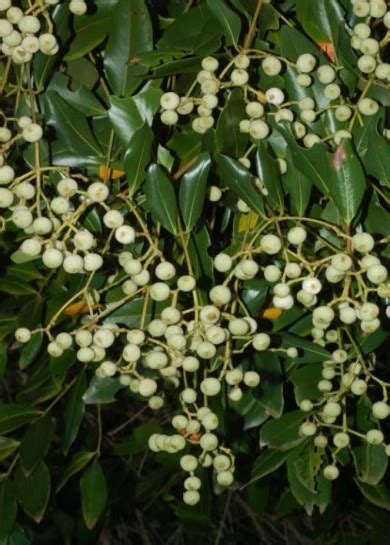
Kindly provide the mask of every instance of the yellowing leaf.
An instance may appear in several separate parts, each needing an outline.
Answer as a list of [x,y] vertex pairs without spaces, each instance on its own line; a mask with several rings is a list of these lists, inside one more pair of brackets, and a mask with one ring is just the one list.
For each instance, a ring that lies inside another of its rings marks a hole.
[[257,224],[258,219],[259,217],[258,215],[251,212],[250,213],[241,215],[241,216],[238,223],[238,232],[242,232],[249,231],[254,228]]
[[333,62],[335,61],[336,57],[334,48],[332,43],[330,42],[318,42],[317,44],[321,51],[326,54],[327,57]]
[[68,316],[76,316],[80,314],[85,313],[89,311],[89,307],[86,301],[82,300],[68,306],[64,311],[64,314]]
[[260,314],[261,317],[272,321],[277,319],[282,315],[283,311],[282,309],[274,307],[270,307],[268,308],[263,310]]
[[100,165],[99,168],[99,178],[104,182],[106,182],[110,180],[114,180],[120,178],[125,175],[125,172],[121,170],[112,169],[108,168],[104,165]]

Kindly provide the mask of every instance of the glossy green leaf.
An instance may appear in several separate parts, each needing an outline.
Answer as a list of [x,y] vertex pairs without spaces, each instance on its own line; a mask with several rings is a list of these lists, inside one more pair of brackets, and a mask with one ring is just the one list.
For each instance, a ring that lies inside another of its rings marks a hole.
[[60,481],[57,486],[56,491],[57,493],[63,488],[70,478],[79,472],[86,467],[89,462],[96,456],[96,452],[81,451],[74,455],[71,461],[65,470],[62,476]]
[[116,1],[106,0],[101,0],[96,4],[97,10],[93,15],[89,13],[74,18],[74,25],[75,37],[70,45],[68,53],[63,57],[67,61],[72,61],[84,56],[91,51],[103,41],[110,32],[112,15],[115,8]]
[[148,171],[146,181],[144,186],[144,190],[148,206],[152,213],[154,219],[161,223],[163,227],[173,234],[177,234],[178,209],[175,191],[172,183],[162,169],[157,165],[152,165]]
[[260,455],[254,463],[251,475],[250,483],[262,478],[277,470],[281,466],[282,466],[291,454],[291,450],[282,451],[274,449],[268,449],[261,453]]
[[286,158],[287,164],[287,172],[283,175],[282,179],[286,192],[287,190],[290,205],[291,213],[300,217],[304,216],[307,208],[309,204],[312,190],[312,183],[304,173],[294,167],[290,154],[288,154]]
[[239,163],[231,158],[221,154],[216,154],[215,159],[221,180],[224,185],[228,187],[252,209],[253,211],[262,216],[264,213],[263,200],[261,196],[252,184],[252,175]]
[[88,529],[92,529],[102,515],[107,503],[108,494],[106,480],[103,471],[99,462],[95,460],[84,472],[80,480],[81,499],[83,519]]
[[15,473],[15,484],[19,503],[27,515],[37,522],[41,521],[44,515],[49,499],[51,487],[51,482],[50,473],[46,465],[41,461],[29,476],[26,476],[19,464]]
[[203,211],[206,194],[207,180],[211,165],[210,157],[208,153],[202,153],[194,164],[184,175],[180,180],[179,199],[180,209],[186,230],[189,231],[194,227]]
[[47,122],[55,127],[57,136],[64,144],[68,148],[78,153],[83,153],[88,156],[99,157],[103,154],[88,124],[86,117],[67,103],[54,91],[48,91],[45,95],[45,99],[47,107]]
[[6,433],[20,427],[39,415],[40,411],[30,406],[26,405],[11,403],[0,403],[0,434]]
[[17,505],[15,492],[15,488],[12,481],[8,480],[0,484],[0,541],[5,540],[11,532],[16,522],[17,510]]
[[[220,44],[220,37],[222,33],[222,29],[219,24],[215,24],[215,20],[210,11],[202,6],[197,6],[187,11],[173,20],[164,31],[163,35],[156,45],[161,50],[167,49],[171,51],[187,51],[197,55],[205,56],[212,53],[217,50]],[[165,62],[159,67],[155,69],[155,74],[161,76],[173,73],[185,73],[187,69],[192,72],[199,70],[200,62],[201,59],[188,58]]]
[[310,439],[306,439],[303,445],[297,448],[293,456],[292,463],[298,480],[305,488],[314,493],[316,492],[316,485],[315,478],[321,466],[321,455],[318,450],[314,447],[314,442]]
[[294,464],[294,460],[291,456],[287,462],[287,469],[289,486],[292,493],[301,506],[302,505],[308,514],[308,515],[312,515],[315,506],[317,506],[322,514],[330,502],[331,498],[331,483],[321,475],[318,477],[317,484],[318,488],[316,492],[312,492],[305,486],[301,482],[298,478]]
[[4,460],[18,448],[20,444],[20,441],[18,441],[10,437],[6,437],[0,436],[0,461]]
[[303,149],[296,141],[290,130],[280,128],[291,150],[294,165],[310,179],[324,195],[328,195],[332,199],[345,223],[350,224],[356,216],[361,206],[366,188],[366,179],[360,162],[353,150],[351,143],[345,140],[339,145],[334,153],[330,153],[321,145],[316,144],[310,149]]
[[85,404],[82,397],[86,390],[87,386],[85,371],[81,371],[77,380],[72,388],[65,408],[64,417],[64,427],[62,440],[63,442],[63,449],[66,454],[76,438],[85,412]]
[[148,11],[143,0],[132,0],[130,6],[128,0],[119,0],[114,9],[112,21],[104,56],[104,65],[108,80],[115,94],[119,97],[129,94],[138,84],[141,75],[148,69],[139,63],[138,55],[153,49],[152,27]]
[[255,367],[261,376],[261,380],[258,394],[256,391],[256,398],[262,406],[266,409],[266,413],[274,418],[279,418],[283,411],[284,406],[283,387],[283,376],[279,358],[275,353],[269,352],[255,352],[253,359]]
[[298,351],[298,357],[293,358],[293,362],[298,364],[319,362],[323,362],[331,359],[331,353],[323,347],[305,338],[283,332],[280,334],[282,341],[282,347],[284,348],[295,347]]
[[29,365],[34,362],[34,360],[38,354],[43,342],[43,332],[40,331],[32,334],[30,341],[24,345],[20,353],[20,358],[19,356],[18,364],[21,369],[25,369]]
[[241,90],[235,89],[230,95],[218,119],[215,134],[215,145],[217,150],[223,153],[238,159],[245,153],[248,142],[248,135],[240,131],[239,126],[240,121],[246,117],[245,106]]
[[118,379],[109,377],[101,378],[94,376],[91,381],[87,389],[84,393],[82,397],[83,402],[88,405],[91,404],[107,404],[111,403],[115,401],[115,395],[121,387]]
[[111,105],[107,112],[112,126],[117,136],[122,143],[128,146],[132,138],[141,128],[144,122],[143,118],[138,109],[137,105],[132,97],[128,98],[118,98],[111,95],[110,100]]
[[0,292],[7,293],[13,295],[19,296],[36,295],[36,290],[26,282],[16,278],[2,278],[0,281]]
[[146,123],[134,133],[129,143],[128,149],[125,156],[125,169],[130,195],[133,195],[140,187],[146,176],[145,168],[149,164],[151,156],[152,145],[154,138],[153,132],[149,126]]
[[276,449],[285,451],[297,445],[305,439],[299,435],[299,428],[306,414],[298,410],[292,412],[286,413],[278,419],[268,421],[262,428],[260,434],[260,444],[268,446]]
[[20,459],[23,470],[26,475],[29,475],[37,465],[45,456],[49,448],[54,429],[54,419],[48,414],[47,414],[30,425],[27,429],[22,439],[20,447]]
[[240,18],[227,4],[224,0],[207,0],[207,6],[220,25],[223,31],[227,45],[233,45],[237,43],[241,28],[241,23]]
[[248,430],[257,427],[263,423],[268,417],[265,407],[261,405],[259,401],[255,397],[253,392],[248,391],[243,394],[242,398],[238,401],[230,401],[229,404],[233,409],[238,414],[242,416],[244,420],[244,430]]
[[266,199],[267,201],[272,207],[282,213],[284,209],[284,196],[280,176],[279,168],[276,160],[271,157],[265,145],[260,143],[256,155],[256,161],[257,175],[267,190],[268,192]]
[[355,480],[356,484],[366,499],[372,503],[385,510],[390,511],[390,491],[385,484],[369,485],[371,484],[364,483],[356,479]]
[[322,366],[317,363],[315,364],[309,364],[295,370],[291,375],[291,380],[294,385],[294,393],[297,404],[306,398],[313,401],[321,399],[322,395],[317,386],[319,381],[323,378],[321,373],[322,371]]
[[374,445],[364,441],[362,444],[356,447],[352,450],[356,469],[359,480],[370,485],[376,485],[381,481],[385,474],[388,463],[388,458],[386,454],[384,445]]

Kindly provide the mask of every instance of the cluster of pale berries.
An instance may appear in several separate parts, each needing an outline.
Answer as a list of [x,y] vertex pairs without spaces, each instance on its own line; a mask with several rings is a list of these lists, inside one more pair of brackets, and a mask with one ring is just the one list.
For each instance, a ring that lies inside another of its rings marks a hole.
[[[104,202],[109,196],[109,190],[108,185],[101,182],[94,182],[89,184],[86,191],[80,189],[78,183],[74,178],[67,177],[59,180],[56,187],[58,195],[47,201],[48,205],[45,215],[28,202],[36,197],[36,187],[28,181],[19,182],[17,178],[12,189],[0,188],[0,206],[9,207],[17,200],[12,209],[12,213],[6,221],[11,221],[29,236],[22,243],[19,249],[26,257],[33,259],[41,257],[43,265],[50,269],[57,269],[62,266],[66,272],[71,274],[95,272],[103,266],[103,258],[101,254],[94,250],[98,244],[92,233],[73,220],[78,217],[77,210],[94,205],[104,205],[103,223],[108,230],[112,232],[115,240],[123,246],[134,242],[136,235],[134,228],[125,224],[125,217],[119,210],[111,209]],[[11,183],[14,177],[13,169],[6,164],[0,168],[0,183]]]
[[[245,93],[245,106],[247,118],[241,120],[239,127],[240,131],[247,134],[256,142],[268,137],[272,129],[271,117],[277,123],[284,121],[290,122],[297,138],[302,139],[305,146],[310,147],[319,142],[322,137],[310,131],[310,125],[329,108],[334,109],[336,119],[344,123],[351,118],[356,108],[363,115],[374,115],[379,109],[378,103],[371,98],[362,96],[357,103],[348,105],[341,96],[341,86],[335,82],[338,73],[331,65],[323,64],[316,69],[317,59],[310,53],[301,54],[295,64],[297,84],[302,87],[310,87],[316,79],[323,87],[324,101],[318,105],[313,98],[307,97],[294,103],[288,102],[284,91],[277,87],[271,87],[264,93],[255,90],[249,85],[251,56],[241,53],[235,57],[218,77],[219,61],[213,57],[207,57],[202,60],[202,70],[197,74],[196,83],[201,87],[199,96],[180,96],[172,91],[166,92],[161,98],[161,121],[167,125],[175,125],[179,119],[179,115],[190,115],[196,107],[197,116],[192,120],[192,127],[195,132],[203,134],[214,125],[221,109],[217,107],[220,101],[219,93],[224,90],[234,88],[242,88]],[[284,60],[268,54],[261,62],[262,70],[269,76],[277,76],[282,71]],[[340,129],[332,136],[337,145],[344,138],[351,138],[351,133],[345,129]],[[377,67],[379,72],[388,74],[388,65],[383,63]],[[226,69],[231,67],[229,80],[224,81],[224,76],[230,72]],[[337,99],[340,104],[334,104]]]
[[[34,14],[34,12],[48,17],[50,7],[58,4],[60,0],[43,0],[43,2],[36,2],[35,10],[30,8],[24,12],[20,7],[14,6],[12,0],[0,0],[0,30],[1,50],[4,55],[11,58],[15,64],[22,64],[30,62],[35,54],[39,52],[49,55],[55,55],[58,51],[59,47],[56,38],[52,32],[42,32],[42,24],[40,18]],[[84,14],[87,8],[85,1],[71,1],[69,4],[69,10],[75,14]],[[45,7],[44,12],[42,9],[42,3]]]
[[357,22],[353,29],[353,34],[351,38],[351,44],[353,48],[361,53],[358,63],[358,67],[363,74],[374,74],[375,77],[386,82],[390,82],[390,65],[381,59],[381,45],[379,41],[372,37],[372,23],[378,24],[378,20],[382,20],[387,32],[390,27],[390,10],[388,10],[388,4],[383,0],[352,0],[353,6],[353,13],[358,17],[364,19],[364,22]]
[[[155,451],[179,452],[188,447],[199,450],[198,454],[184,454],[180,463],[182,468],[191,474],[185,482],[184,502],[193,505],[199,501],[199,480],[193,473],[198,465],[204,467],[213,466],[219,486],[229,486],[233,483],[234,459],[229,450],[222,445],[214,431],[219,427],[218,417],[207,407],[209,399],[221,394],[224,384],[231,401],[240,401],[244,389],[258,387],[261,375],[255,370],[234,366],[234,355],[250,347],[261,352],[269,349],[271,340],[268,334],[257,331],[257,321],[248,316],[235,316],[229,304],[234,297],[228,288],[221,285],[213,287],[209,293],[210,303],[194,309],[193,302],[186,312],[187,300],[193,301],[196,282],[192,276],[177,274],[176,267],[170,262],[162,261],[151,271],[128,251],[122,251],[119,256],[121,286],[126,300],[144,292],[146,285],[151,300],[164,306],[158,317],[135,329],[121,328],[108,320],[99,325],[99,320],[85,321],[81,327],[72,332],[61,332],[52,337],[46,349],[52,357],[60,357],[64,351],[76,345],[76,359],[83,363],[97,364],[96,373],[100,378],[118,376],[120,383],[147,400],[151,409],[158,410],[164,405],[164,393],[167,387],[178,389],[183,413],[173,418],[172,425],[178,431],[173,435],[153,435],[150,439],[150,448]],[[23,343],[30,342],[32,332],[23,326],[15,332],[17,341]],[[221,254],[215,258],[215,270],[226,269],[226,256]],[[291,358],[297,355],[296,349],[292,347],[285,350]],[[246,260],[243,260],[243,272],[247,270]],[[109,360],[110,351],[117,355]],[[118,344],[121,352],[118,358]]]
[[[365,435],[349,429],[346,424],[346,418],[348,394],[357,397],[363,396],[368,391],[371,375],[369,368],[364,361],[352,358],[349,346],[350,355],[347,350],[340,348],[334,351],[331,359],[323,363],[322,372],[322,379],[318,382],[317,386],[322,395],[322,399],[318,402],[313,402],[308,399],[301,400],[299,404],[301,410],[312,415],[300,425],[300,435],[313,438],[315,446],[321,449],[329,448],[333,461],[323,468],[323,475],[330,480],[338,479],[339,470],[336,464],[336,455],[340,450],[351,446],[351,435],[373,445],[383,445],[385,438],[384,433],[378,428],[370,428]],[[384,420],[390,416],[390,407],[388,403],[388,392],[383,384],[383,399],[374,402],[371,406],[373,420]],[[335,330],[330,330],[327,334],[327,340],[331,343],[339,342],[339,333]],[[384,445],[386,454],[390,457],[390,444]],[[325,435],[324,430],[329,431],[333,428],[336,433]],[[368,303],[363,310],[369,310]]]

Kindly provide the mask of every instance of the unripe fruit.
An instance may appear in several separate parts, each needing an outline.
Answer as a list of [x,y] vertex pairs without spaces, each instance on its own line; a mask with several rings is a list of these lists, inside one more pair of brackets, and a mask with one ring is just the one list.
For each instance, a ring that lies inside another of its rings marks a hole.
[[328,465],[324,467],[323,473],[324,477],[328,480],[336,480],[339,476],[339,472],[338,468],[334,465]]
[[177,282],[177,286],[180,291],[187,292],[193,291],[196,285],[196,281],[194,277],[188,275],[184,275],[180,277],[179,277]]
[[210,291],[209,296],[211,301],[217,306],[221,306],[225,305],[230,302],[231,298],[231,293],[230,289],[226,286],[222,285],[218,285],[213,287]]
[[248,81],[249,77],[247,70],[237,68],[232,71],[231,76],[231,80],[233,84],[237,86],[241,86],[245,85]]
[[230,256],[226,254],[222,253],[216,256],[213,263],[216,270],[220,272],[226,272],[230,270],[232,266],[232,260]]
[[320,448],[324,448],[326,447],[328,443],[328,439],[323,435],[317,435],[314,439],[314,443],[316,447]]
[[273,265],[269,265],[265,267],[264,271],[264,275],[265,279],[269,282],[277,282],[280,278],[282,274],[282,272],[277,266]]
[[84,263],[82,257],[78,255],[70,255],[65,257],[63,264],[64,270],[70,274],[75,274],[83,272],[83,267]]
[[269,128],[267,124],[263,121],[259,119],[255,119],[257,120],[251,121],[249,128],[249,133],[252,138],[256,140],[261,140],[267,137],[269,133]]
[[367,271],[367,276],[368,280],[374,284],[380,284],[384,282],[387,278],[387,268],[382,265],[375,265],[370,267],[369,267]]
[[275,255],[281,250],[282,244],[281,240],[275,235],[269,234],[264,236],[263,236],[260,241],[260,246],[263,251],[267,254],[270,255]]
[[276,87],[271,87],[273,88],[269,88],[266,92],[266,99],[268,103],[275,105],[279,105],[283,103],[284,101],[284,94],[282,90]]
[[200,387],[201,390],[204,395],[209,396],[213,396],[218,395],[221,389],[221,385],[217,378],[212,377],[208,377],[201,382]]
[[0,208],[8,208],[13,202],[14,198],[14,194],[9,190],[5,188],[0,188]]
[[103,259],[99,254],[93,253],[88,253],[84,258],[84,269],[88,272],[92,272],[96,271],[102,267],[103,263]]
[[287,234],[287,238],[290,243],[296,245],[302,244],[305,240],[307,236],[307,232],[306,231],[303,227],[297,226],[290,229]]
[[87,4],[83,1],[85,0],[72,0],[69,4],[69,10],[75,15],[83,15],[86,13],[87,9]]
[[299,429],[301,435],[309,437],[315,435],[317,429],[316,425],[312,422],[305,422],[303,423],[302,423]]
[[338,448],[344,448],[350,444],[350,438],[348,434],[343,432],[339,432],[334,435],[333,440],[334,445]]
[[267,350],[270,345],[271,341],[270,337],[268,334],[264,333],[259,333],[254,336],[254,337],[252,341],[252,344],[256,351],[262,351]]
[[314,69],[316,64],[316,60],[314,56],[308,53],[299,56],[296,62],[296,67],[299,73],[309,73]]
[[313,404],[310,400],[306,399],[304,399],[299,403],[299,407],[302,411],[307,412],[312,410],[313,408]]
[[199,503],[200,499],[200,493],[194,490],[187,490],[183,495],[183,499],[184,503],[188,505],[193,506]]
[[380,401],[375,403],[374,403],[372,407],[372,412],[375,417],[379,419],[384,419],[388,417],[390,413],[390,409],[389,405],[385,402],[384,401]]
[[257,387],[260,382],[260,377],[258,373],[254,371],[246,371],[244,375],[244,382],[247,386],[252,388]]
[[151,396],[156,392],[157,388],[157,384],[155,380],[148,378],[144,378],[140,380],[139,387],[139,394],[145,397],[149,397]]
[[218,444],[218,439],[216,435],[212,433],[206,433],[204,434],[203,434],[200,440],[200,447],[205,451],[213,451],[217,448]]
[[63,256],[62,252],[56,249],[52,248],[53,249],[48,249],[43,252],[42,256],[42,260],[45,266],[51,269],[53,269],[57,268],[61,266],[63,262]]
[[352,393],[359,396],[364,394],[367,390],[367,384],[364,380],[360,379],[356,379],[351,386],[351,389]]
[[26,240],[21,244],[20,248],[21,252],[30,257],[35,257],[39,255],[41,251],[41,242],[37,239],[35,239],[31,238]]
[[323,65],[318,68],[317,73],[318,78],[320,82],[324,84],[328,84],[332,83],[336,76],[336,72],[335,71],[331,66],[327,65]]
[[359,101],[357,105],[360,113],[367,116],[375,115],[378,111],[379,107],[378,103],[374,100],[370,98],[365,97],[360,100]]
[[176,272],[175,268],[173,264],[169,262],[163,262],[156,266],[155,273],[158,279],[165,281],[171,279],[175,276]]
[[367,442],[371,444],[376,445],[382,444],[384,440],[384,436],[382,432],[380,430],[374,429],[370,429],[366,434],[366,438]]
[[203,70],[210,72],[215,72],[218,68],[219,64],[218,60],[213,57],[209,56],[210,57],[205,57],[202,61],[202,66]]
[[19,327],[15,332],[15,337],[18,342],[22,343],[26,343],[30,341],[31,337],[31,331],[27,328],[23,327]]
[[150,289],[150,297],[155,301],[163,301],[169,298],[170,294],[170,289],[168,285],[162,282],[153,283]]
[[216,479],[219,485],[224,487],[228,487],[229,486],[233,483],[234,479],[233,475],[231,472],[227,471],[223,471],[219,473],[218,472]]
[[269,76],[274,76],[279,74],[282,68],[282,64],[278,58],[271,56],[267,56],[262,62],[262,67],[265,73]]
[[198,462],[194,455],[187,454],[183,456],[182,456],[180,460],[180,465],[183,470],[187,472],[190,472],[195,471],[198,465]]
[[193,491],[198,491],[201,487],[201,480],[197,477],[188,477],[184,482],[184,487],[186,490]]

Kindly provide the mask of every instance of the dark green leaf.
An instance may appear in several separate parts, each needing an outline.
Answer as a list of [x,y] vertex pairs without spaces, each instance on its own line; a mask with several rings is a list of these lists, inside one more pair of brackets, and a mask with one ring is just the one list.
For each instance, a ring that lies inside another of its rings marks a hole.
[[0,484],[0,540],[2,541],[6,539],[12,530],[14,526],[16,521],[17,511],[17,505],[14,487],[12,481],[7,480]]
[[84,15],[75,17],[74,24],[75,37],[70,46],[68,53],[65,55],[64,60],[71,61],[82,57],[91,51],[102,42],[110,31],[111,25],[112,14],[115,9],[115,3],[110,0],[101,0],[96,4],[97,10],[94,14],[88,13]]
[[260,353],[256,352],[254,355],[254,363],[261,377],[260,390],[256,397],[260,404],[266,409],[266,413],[274,418],[279,418],[282,414],[284,405],[283,388],[283,376],[279,358],[275,353],[271,352]]
[[109,377],[101,378],[94,376],[91,381],[87,389],[83,395],[82,399],[85,404],[107,404],[111,403],[115,401],[115,395],[121,387],[118,379]]
[[301,337],[287,333],[282,333],[281,336],[283,348],[294,347],[298,349],[298,356],[293,361],[298,364],[320,362],[326,361],[331,359],[331,354],[328,350],[313,342]]
[[145,123],[131,138],[128,149],[125,156],[125,169],[130,195],[133,195],[139,188],[146,176],[145,169],[150,162],[152,145],[154,138],[153,130]]
[[0,380],[4,375],[7,367],[8,355],[8,350],[5,344],[4,343],[0,343]]
[[83,474],[80,480],[82,510],[84,521],[88,529],[92,529],[100,518],[106,506],[108,496],[106,480],[100,464],[95,460]]
[[202,213],[204,207],[204,203],[206,195],[207,180],[211,164],[209,153],[202,153],[194,164],[184,175],[180,181],[179,200],[182,217],[187,231],[189,231],[194,227]]
[[291,455],[291,450],[282,451],[273,449],[268,449],[261,453],[260,455],[254,463],[252,471],[250,483],[262,478],[267,475],[277,470],[287,459]]
[[292,461],[296,474],[297,478],[302,485],[310,491],[316,493],[315,478],[321,466],[321,455],[317,449],[315,449],[313,441],[310,439],[306,439],[305,443],[301,446],[297,448]]
[[271,157],[265,145],[261,143],[258,148],[256,155],[256,160],[257,174],[263,184],[268,192],[266,199],[274,209],[283,212],[284,208],[284,196],[280,178],[279,168],[276,161]]
[[245,153],[248,141],[248,135],[240,131],[239,126],[240,121],[246,117],[245,106],[241,90],[235,89],[230,95],[218,119],[215,134],[215,141],[216,149],[221,152],[238,159]]
[[370,502],[390,512],[390,490],[384,484],[374,485],[367,484],[355,479],[355,482],[362,493]]
[[25,513],[37,522],[41,521],[47,506],[50,494],[51,486],[51,480],[49,471],[46,465],[41,461],[29,476],[25,475],[19,464],[15,473],[15,483],[17,491],[18,500]]
[[375,445],[365,442],[359,446],[355,447],[352,452],[358,477],[361,481],[370,485],[376,485],[381,481],[386,471],[388,463],[388,458],[386,454],[384,445]]
[[49,448],[54,428],[54,421],[50,414],[47,414],[30,425],[27,429],[22,439],[20,449],[20,460],[25,474],[29,476],[36,466],[45,456]]
[[252,175],[239,163],[231,158],[221,154],[216,154],[215,158],[218,168],[221,180],[224,185],[228,187],[240,198],[255,212],[262,216],[264,213],[263,201],[261,195],[255,189],[252,184]]
[[110,100],[111,106],[108,111],[108,116],[117,136],[122,143],[129,146],[130,141],[135,134],[140,130],[144,123],[144,120],[133,97],[129,98],[119,98],[111,95]]
[[308,399],[313,401],[318,400],[322,397],[322,395],[318,388],[318,383],[322,378],[322,365],[316,364],[309,364],[295,370],[290,377],[294,385],[294,390],[295,398],[298,403],[305,399]]
[[32,295],[36,295],[36,290],[26,282],[17,278],[2,278],[0,281],[0,292],[7,293],[12,295],[21,296]]
[[5,433],[11,431],[20,427],[39,415],[41,412],[27,405],[16,404],[10,403],[0,403],[0,434]]
[[109,37],[104,56],[104,65],[108,80],[115,94],[119,97],[131,93],[137,86],[141,75],[148,69],[139,63],[138,55],[153,49],[153,43],[152,26],[144,0],[132,0],[130,6],[128,0],[119,0],[114,9],[114,14],[109,32]]
[[0,461],[4,460],[6,458],[11,454],[19,447],[20,443],[20,442],[10,437],[4,437],[0,436]]
[[101,157],[101,151],[89,126],[86,117],[67,103],[54,91],[48,91],[45,95],[45,99],[47,106],[47,122],[55,127],[59,139],[64,143],[66,147],[78,153],[83,153],[88,156],[97,157]]
[[269,447],[284,451],[293,448],[305,439],[299,435],[299,428],[306,414],[298,410],[292,412],[286,413],[278,419],[272,420],[266,423],[261,430],[260,435],[260,444],[269,446]]
[[64,418],[63,445],[64,452],[67,453],[70,447],[76,438],[82,421],[85,409],[85,404],[82,397],[86,390],[87,386],[85,371],[83,370],[80,374],[76,382],[72,388],[67,403],[64,414]]
[[178,207],[174,188],[171,182],[162,169],[157,165],[152,165],[148,170],[146,182],[144,186],[144,190],[148,205],[154,218],[163,225],[163,227],[173,234],[177,234]]
[[92,459],[96,454],[95,452],[81,451],[74,455],[70,463],[66,468],[58,485],[55,492],[59,492],[64,486],[70,478],[79,472],[86,467],[86,466]]
[[21,369],[25,369],[29,365],[32,363],[38,354],[43,342],[43,332],[40,331],[33,334],[29,342],[22,348],[18,362],[18,364]]
[[227,46],[228,45],[233,45],[237,43],[241,28],[241,23],[240,18],[227,4],[224,0],[207,0],[207,6],[218,22],[223,30]]
[[288,193],[290,202],[291,211],[293,214],[301,217],[305,215],[305,212],[310,201],[312,186],[311,181],[306,177],[304,173],[294,167],[290,154],[288,154],[286,158],[287,164],[287,171],[283,176],[283,183]]

